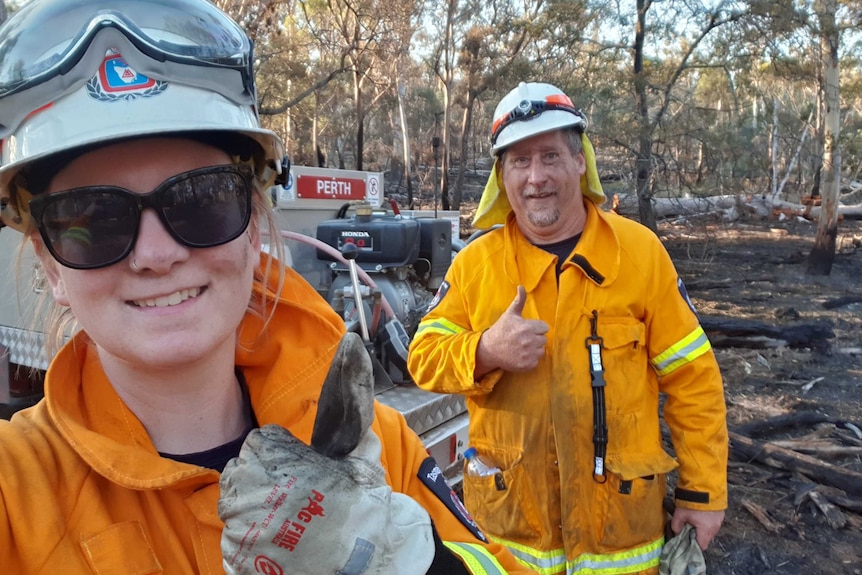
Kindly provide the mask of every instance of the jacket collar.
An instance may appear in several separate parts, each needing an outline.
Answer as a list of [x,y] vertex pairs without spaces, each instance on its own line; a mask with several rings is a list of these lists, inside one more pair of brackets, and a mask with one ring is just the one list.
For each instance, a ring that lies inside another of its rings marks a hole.
[[[59,432],[79,456],[98,473],[112,481],[132,489],[151,489],[184,482],[192,485],[212,480],[216,472],[160,457],[141,422],[119,397],[103,370],[95,346],[82,331],[63,347],[51,363],[45,381],[45,399],[49,414]],[[236,364],[245,376],[255,414],[260,425],[276,423],[289,427],[300,439],[309,440],[318,396],[329,365],[344,331],[344,325],[340,318],[317,293],[290,268],[266,332],[259,336],[264,320],[248,312],[240,328],[241,350],[236,353]],[[276,271],[268,276],[267,287],[255,282],[255,296],[266,290],[272,298],[277,282]]]
[[[575,249],[568,259],[566,266],[575,265],[592,282],[601,286],[611,285],[619,275],[620,259],[620,245],[618,237],[608,219],[615,217],[603,211],[591,201],[585,201],[586,217],[584,229]],[[504,258],[503,263],[506,274],[515,285],[523,285],[528,292],[532,291],[539,283],[547,270],[554,266],[554,256],[530,243],[518,227],[514,214],[510,213],[507,218],[504,231]]]

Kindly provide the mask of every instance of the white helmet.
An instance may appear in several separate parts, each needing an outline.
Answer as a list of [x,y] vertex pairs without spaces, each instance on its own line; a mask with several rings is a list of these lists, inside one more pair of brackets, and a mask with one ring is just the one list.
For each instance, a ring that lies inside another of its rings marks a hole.
[[239,140],[250,143],[259,177],[270,179],[281,170],[284,147],[277,134],[259,127],[251,41],[237,24],[207,0],[33,0],[0,27],[0,197],[2,223],[20,230],[26,230],[29,212],[26,168],[36,161],[49,163],[56,155],[86,146],[133,137],[166,134],[212,135],[220,141]]
[[587,121],[584,115],[574,107],[570,98],[558,88],[550,84],[542,83],[522,83],[501,99],[494,112],[494,121],[492,130],[491,149],[492,155],[497,156],[503,150],[518,141],[540,134],[569,127],[578,128],[582,133],[587,127]]

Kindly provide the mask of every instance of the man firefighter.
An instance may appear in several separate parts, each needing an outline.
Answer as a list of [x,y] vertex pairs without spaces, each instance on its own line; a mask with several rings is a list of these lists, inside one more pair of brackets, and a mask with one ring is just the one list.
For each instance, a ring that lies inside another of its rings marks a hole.
[[[476,214],[475,226],[490,230],[460,251],[410,346],[409,369],[418,384],[428,391],[465,394],[470,417],[469,437],[473,446],[502,470],[493,477],[464,477],[465,502],[483,530],[543,575],[656,573],[664,540],[666,474],[679,468],[671,530],[693,525],[700,548],[706,548],[721,526],[727,502],[726,469],[728,442],[722,381],[712,349],[670,258],[657,237],[642,225],[599,209],[605,198],[597,176],[593,147],[585,133],[587,121],[560,89],[544,83],[523,83],[502,98],[494,114],[492,148],[496,161]],[[677,459],[663,450],[660,425],[660,395],[665,394],[664,417],[670,429]]]

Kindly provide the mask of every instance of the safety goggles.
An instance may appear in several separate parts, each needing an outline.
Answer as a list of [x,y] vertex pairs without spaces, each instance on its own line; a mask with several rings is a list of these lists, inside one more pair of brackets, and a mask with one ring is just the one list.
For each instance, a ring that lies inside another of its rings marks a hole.
[[556,110],[569,112],[578,116],[584,120],[584,127],[586,124],[586,119],[583,113],[579,110],[575,108],[570,98],[562,94],[548,95],[544,101],[534,100],[523,100],[514,108],[510,111],[495,119],[492,129],[492,145],[496,143],[497,138],[503,129],[515,122],[529,120],[539,116],[545,111]]
[[237,103],[255,105],[252,44],[248,37],[235,22],[209,2],[199,0],[43,0],[27,4],[0,27],[0,138],[12,132],[29,113],[80,87],[91,79],[109,50],[118,50],[132,69],[149,77],[213,90]]
[[48,250],[60,264],[73,269],[95,269],[109,266],[126,258],[135,246],[143,210],[149,208],[154,209],[168,233],[179,243],[190,248],[204,248],[218,246],[239,237],[247,228],[251,216],[252,170],[246,165],[220,165],[193,170],[169,178],[148,194],[140,194],[115,186],[88,186],[37,196],[30,200],[31,215]]

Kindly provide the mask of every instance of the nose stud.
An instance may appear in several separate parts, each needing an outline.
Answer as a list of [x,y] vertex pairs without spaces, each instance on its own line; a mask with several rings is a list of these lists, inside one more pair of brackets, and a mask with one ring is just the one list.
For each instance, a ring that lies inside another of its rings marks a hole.
[[130,266],[134,273],[136,273],[136,274],[140,272],[140,270],[137,264],[135,259],[134,258],[131,262]]

